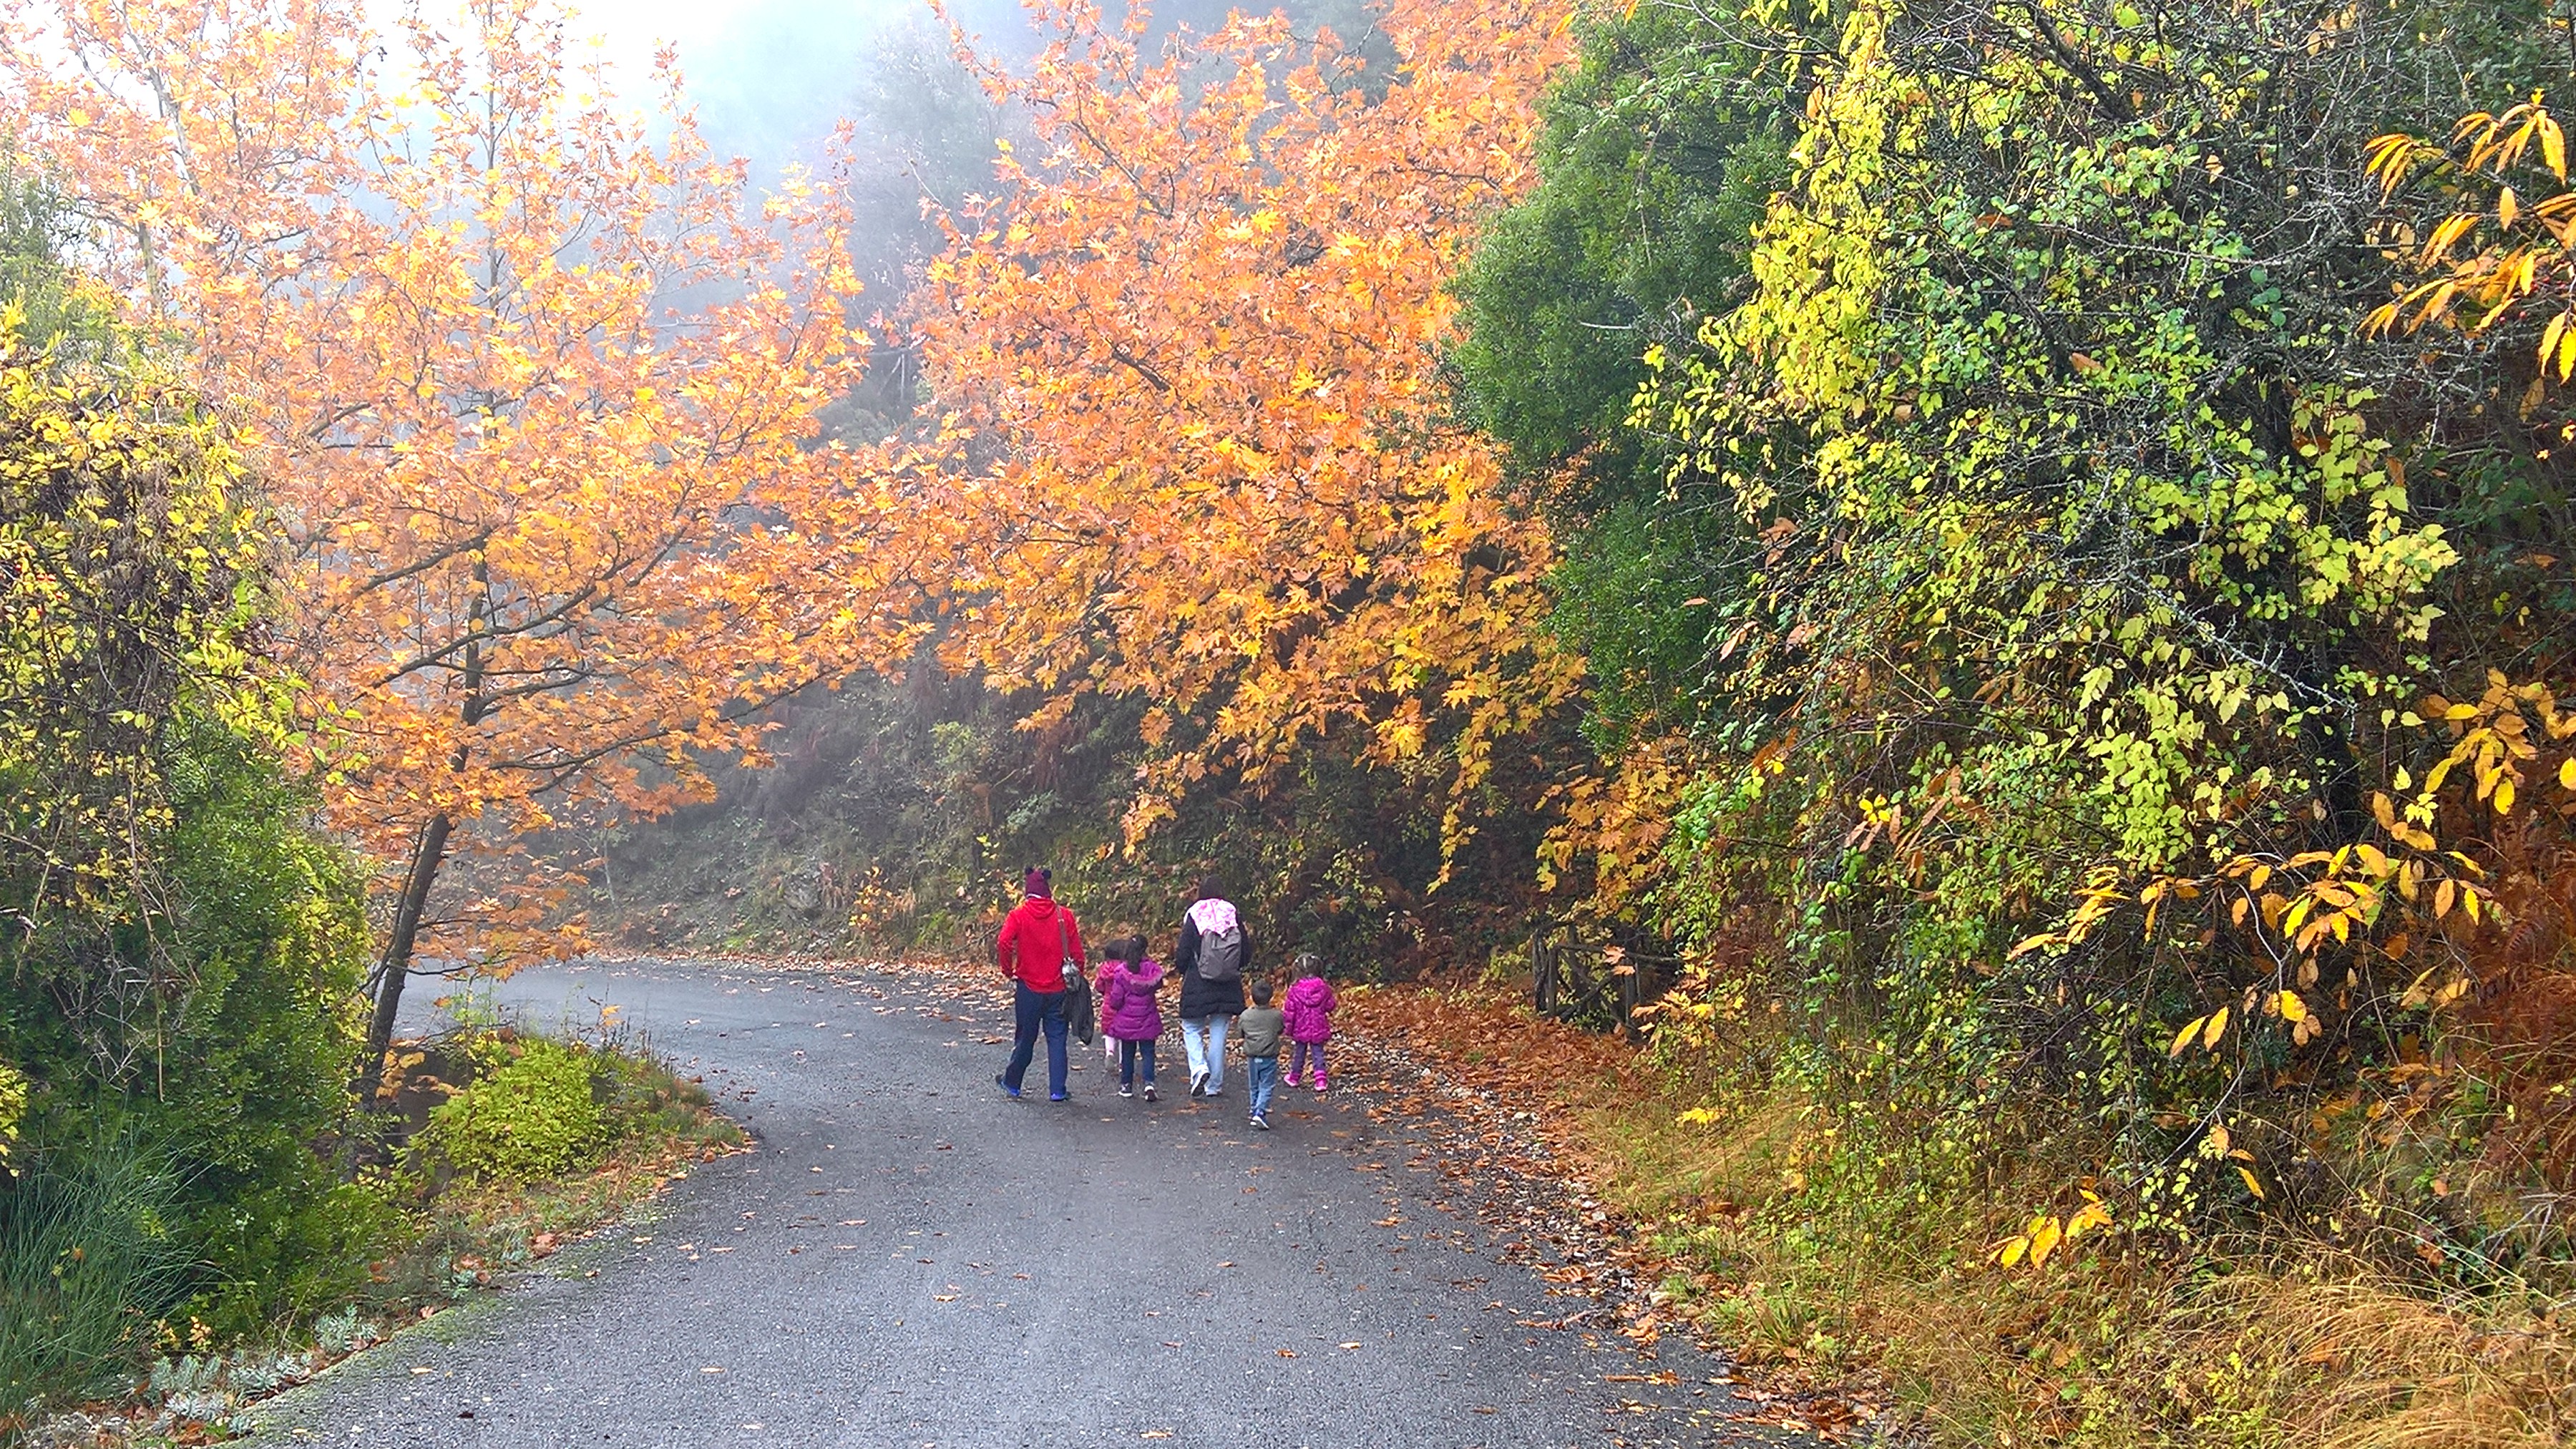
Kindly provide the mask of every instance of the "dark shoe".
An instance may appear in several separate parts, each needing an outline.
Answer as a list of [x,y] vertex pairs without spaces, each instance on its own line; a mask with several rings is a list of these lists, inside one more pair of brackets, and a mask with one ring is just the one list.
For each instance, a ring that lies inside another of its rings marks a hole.
[[1068,1093],[1051,1093],[1049,1099],[1051,1102],[1060,1103],[1066,1102],[1070,1100]]
[[1143,1087],[1143,1099],[1150,1103],[1158,1100],[1157,1093],[1154,1085],[1149,1083]]
[[1253,1128],[1267,1131],[1270,1125],[1267,1121],[1265,1116],[1256,1114],[1250,1118],[1250,1124]]
[[1011,1087],[1004,1076],[997,1075],[995,1082],[1007,1095],[1011,1100],[1019,1100],[1022,1094],[1019,1089]]
[[1197,1072],[1192,1074],[1189,1096],[1195,1098],[1207,1096],[1206,1085],[1209,1076],[1204,1072]]
[[1119,1096],[1122,1098],[1131,1098],[1135,1095],[1132,1086],[1126,1084],[1122,1084],[1119,1089]]

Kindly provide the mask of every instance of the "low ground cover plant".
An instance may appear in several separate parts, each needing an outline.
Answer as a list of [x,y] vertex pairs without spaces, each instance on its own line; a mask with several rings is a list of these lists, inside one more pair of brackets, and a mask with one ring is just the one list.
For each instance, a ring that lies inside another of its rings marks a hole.
[[555,1176],[591,1165],[607,1145],[595,1078],[602,1074],[584,1047],[542,1039],[495,1036],[478,1041],[472,1054],[477,1070],[473,1080],[431,1111],[427,1130],[414,1145],[443,1165],[487,1179],[513,1182]]

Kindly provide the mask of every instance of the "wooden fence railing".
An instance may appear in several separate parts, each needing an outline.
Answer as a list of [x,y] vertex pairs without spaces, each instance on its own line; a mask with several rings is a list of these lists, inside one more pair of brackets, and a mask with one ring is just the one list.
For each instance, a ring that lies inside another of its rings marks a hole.
[[1637,1032],[1637,1009],[1668,987],[1678,958],[1641,954],[1612,942],[1588,943],[1578,940],[1569,923],[1547,923],[1535,930],[1529,940],[1534,1009],[1544,1016],[1604,1028],[1632,1038]]

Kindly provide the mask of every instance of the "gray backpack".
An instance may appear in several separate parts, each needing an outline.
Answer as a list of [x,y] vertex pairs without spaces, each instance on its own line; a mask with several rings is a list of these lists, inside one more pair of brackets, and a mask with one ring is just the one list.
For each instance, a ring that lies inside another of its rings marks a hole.
[[1202,932],[1198,939],[1196,968],[1201,979],[1216,983],[1239,981],[1245,954],[1244,935],[1239,921],[1220,932]]

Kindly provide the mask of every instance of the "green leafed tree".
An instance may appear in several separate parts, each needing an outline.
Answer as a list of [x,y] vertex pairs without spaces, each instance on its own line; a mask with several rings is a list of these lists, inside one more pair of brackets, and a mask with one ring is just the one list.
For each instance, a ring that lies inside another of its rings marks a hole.
[[1584,650],[1594,677],[1591,730],[1605,746],[1697,713],[1684,694],[1709,649],[1705,563],[1736,530],[1733,521],[1669,490],[1659,439],[1626,425],[1652,349],[1687,344],[1705,321],[1744,300],[1756,227],[1789,171],[1788,149],[1821,53],[1805,33],[1830,40],[1831,14],[1805,11],[1768,20],[1691,4],[1647,3],[1588,20],[1581,58],[1550,90],[1540,145],[1541,184],[1491,226],[1458,282],[1467,333],[1450,354],[1463,413],[1506,447],[1521,471],[1548,479],[1555,522],[1579,540],[1557,572],[1556,626]]

